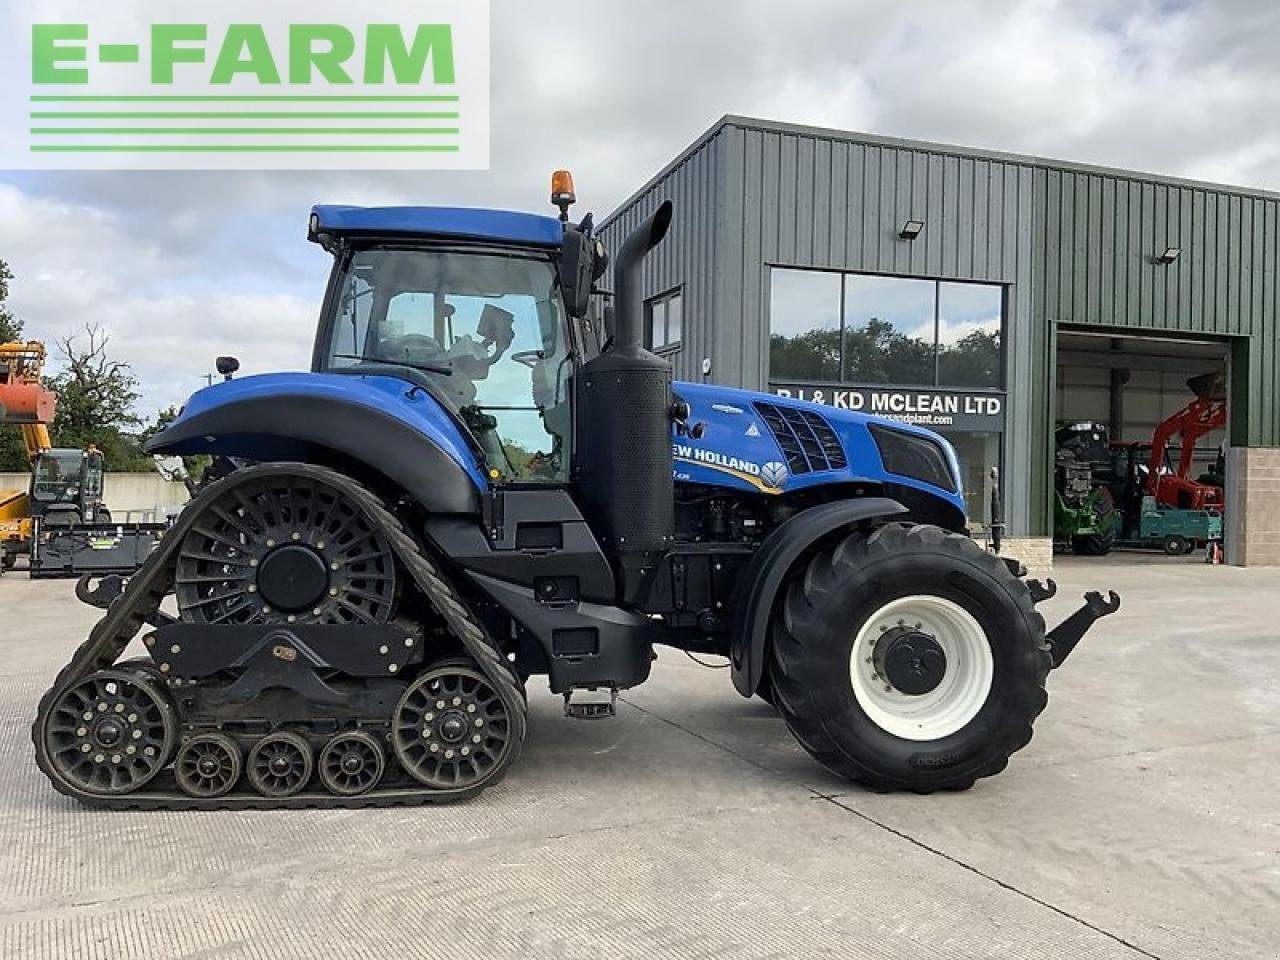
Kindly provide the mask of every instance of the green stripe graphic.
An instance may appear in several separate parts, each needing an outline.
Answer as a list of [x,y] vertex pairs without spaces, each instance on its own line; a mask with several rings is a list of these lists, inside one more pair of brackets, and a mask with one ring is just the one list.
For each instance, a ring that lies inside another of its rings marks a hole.
[[31,152],[102,152],[149,152],[153,153],[174,152],[265,152],[288,153],[326,152],[343,153],[443,152],[459,152],[459,145],[311,145],[289,144],[255,145],[199,144],[175,144],[105,145],[58,144],[54,145],[32,145]]
[[153,127],[41,127],[29,129],[31,134],[40,135],[263,135],[457,135],[460,128],[368,127],[176,127],[169,128]]
[[40,112],[31,112],[31,119],[259,119],[459,119],[459,114],[455,112],[279,112],[273,111],[251,112]]
[[32,102],[58,103],[67,102],[155,102],[159,103],[196,102],[299,102],[404,102],[408,103],[445,102],[458,102],[458,96],[394,95],[74,95],[37,95],[30,98]]

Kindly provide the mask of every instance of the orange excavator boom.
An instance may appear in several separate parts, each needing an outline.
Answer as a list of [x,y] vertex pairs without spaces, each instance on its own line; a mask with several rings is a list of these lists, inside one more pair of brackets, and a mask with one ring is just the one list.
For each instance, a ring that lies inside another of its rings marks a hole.
[[43,386],[42,377],[46,353],[44,345],[36,341],[0,344],[0,425],[14,425],[21,429],[28,457],[33,460],[41,453],[51,447],[48,425],[55,418],[56,394]]

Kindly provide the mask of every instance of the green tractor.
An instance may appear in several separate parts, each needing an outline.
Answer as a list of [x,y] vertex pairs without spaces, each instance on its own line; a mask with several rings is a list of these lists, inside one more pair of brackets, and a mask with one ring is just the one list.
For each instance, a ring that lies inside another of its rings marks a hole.
[[1104,556],[1111,551],[1121,530],[1123,518],[1111,488],[1113,469],[1108,430],[1105,425],[1091,420],[1060,423],[1055,434],[1055,543],[1079,555]]

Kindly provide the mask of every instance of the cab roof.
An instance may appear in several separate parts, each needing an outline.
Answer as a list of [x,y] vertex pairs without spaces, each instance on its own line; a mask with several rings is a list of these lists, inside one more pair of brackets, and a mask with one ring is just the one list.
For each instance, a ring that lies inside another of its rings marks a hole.
[[310,239],[317,242],[319,234],[356,234],[378,236],[433,237],[458,238],[543,247],[560,247],[563,236],[563,225],[554,217],[519,212],[477,208],[439,207],[381,207],[373,208],[333,205],[318,205],[312,208]]

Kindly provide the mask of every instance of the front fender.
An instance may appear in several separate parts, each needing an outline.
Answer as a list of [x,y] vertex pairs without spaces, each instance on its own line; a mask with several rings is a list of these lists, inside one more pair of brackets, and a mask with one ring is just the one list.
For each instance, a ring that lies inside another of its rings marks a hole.
[[428,509],[438,513],[477,513],[487,482],[459,429],[433,396],[393,377],[360,377],[323,374],[273,374],[236,380],[201,391],[191,398],[180,417],[145,445],[146,452],[173,455],[219,455],[263,462],[290,460],[317,462],[337,454],[386,476]]
[[745,697],[751,697],[757,689],[763,674],[769,626],[778,593],[796,562],[815,542],[841,528],[863,522],[908,513],[907,508],[897,501],[885,498],[861,498],[827,503],[803,511],[774,530],[765,540],[748,565],[739,582],[734,599],[734,620],[731,647],[732,678],[736,689]]

